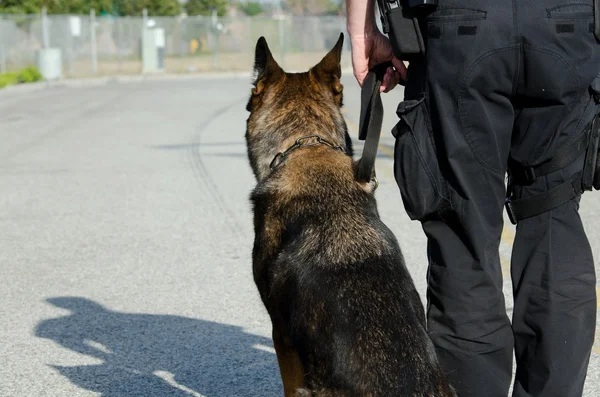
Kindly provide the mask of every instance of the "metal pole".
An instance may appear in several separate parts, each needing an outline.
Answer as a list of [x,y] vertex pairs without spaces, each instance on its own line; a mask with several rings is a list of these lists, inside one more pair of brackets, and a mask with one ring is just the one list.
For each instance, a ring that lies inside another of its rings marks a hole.
[[146,8],[144,8],[142,12],[143,21],[142,32],[142,33],[146,30],[148,21],[148,12]]
[[92,8],[90,11],[90,22],[91,44],[91,48],[92,70],[95,75],[97,72],[97,51],[96,34],[95,11],[96,10]]
[[[349,58],[349,54],[347,50],[348,46],[349,40],[345,40],[343,45],[342,52],[342,60],[341,58],[342,67],[349,64],[348,60]],[[347,26],[346,28],[346,23],[344,18],[339,18],[340,24],[340,31],[342,32],[346,32]]]
[[285,40],[284,23],[284,19],[283,15],[280,15],[278,27],[279,27],[279,35],[280,51],[281,67],[285,69]]
[[254,46],[251,37],[255,37],[252,34],[252,18],[254,17],[248,16],[247,17],[247,25],[246,27],[247,31],[245,37],[246,35],[247,44],[245,48],[250,49],[250,53],[253,54],[254,48]]
[[142,21],[141,42],[142,46],[141,53],[141,64],[142,62],[141,74],[144,74],[146,69],[144,56],[146,45],[145,33],[148,27],[148,12],[146,8],[145,7],[142,11]]
[[281,67],[285,69],[285,36],[284,27],[285,29],[284,22],[284,13],[283,15],[281,0],[279,0],[277,4],[278,14],[278,19],[279,19],[278,23],[279,39],[280,51]]
[[116,16],[117,30],[117,38],[118,60],[118,68],[119,72],[122,72],[122,51],[123,29],[123,17],[118,16],[117,18]]
[[213,39],[214,40],[213,47],[213,68],[216,69],[218,68],[218,26],[217,28],[218,23],[217,10],[213,8],[212,13],[212,17]]
[[4,42],[3,37],[5,37],[5,35],[3,32],[3,22],[1,18],[0,19],[0,72],[5,73],[7,72],[6,57],[5,51],[4,48]]
[[180,60],[180,72],[184,72],[185,70],[185,63],[186,63],[184,59],[185,55],[185,52],[183,43],[186,42],[186,24],[187,20],[183,18],[179,18],[179,38]]
[[47,15],[47,11],[46,7],[42,7],[41,13],[42,23],[42,36],[43,44],[45,49],[49,48],[49,37],[48,26]]
[[67,59],[68,61],[68,66],[69,74],[72,75],[74,74],[74,67],[75,49],[77,46],[78,40],[76,39],[78,38],[73,35],[71,35],[71,44],[69,48],[67,49],[68,53]]

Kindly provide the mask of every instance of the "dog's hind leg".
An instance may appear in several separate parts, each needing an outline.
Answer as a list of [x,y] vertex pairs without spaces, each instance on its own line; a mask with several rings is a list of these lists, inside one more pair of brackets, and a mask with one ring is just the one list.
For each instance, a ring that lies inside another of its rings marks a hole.
[[285,336],[275,327],[273,327],[273,341],[277,356],[284,389],[284,393],[285,397],[292,397],[296,396],[296,390],[302,386],[304,382],[304,376],[303,367],[298,354],[291,344],[289,340],[285,341]]

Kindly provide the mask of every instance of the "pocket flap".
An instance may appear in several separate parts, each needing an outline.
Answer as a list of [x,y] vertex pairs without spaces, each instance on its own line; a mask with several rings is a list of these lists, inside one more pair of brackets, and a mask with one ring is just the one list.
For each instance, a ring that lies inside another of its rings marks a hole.
[[396,112],[398,116],[402,118],[403,115],[405,115],[410,112],[416,107],[420,105],[424,100],[424,98],[419,98],[421,99],[407,100],[403,101],[399,103],[398,107]]
[[436,149],[432,137],[425,100],[423,99],[407,100],[399,104],[397,114],[401,119],[392,131],[396,139],[394,162],[394,175],[400,189],[406,212],[412,220],[422,220],[450,206],[446,184],[438,164]]

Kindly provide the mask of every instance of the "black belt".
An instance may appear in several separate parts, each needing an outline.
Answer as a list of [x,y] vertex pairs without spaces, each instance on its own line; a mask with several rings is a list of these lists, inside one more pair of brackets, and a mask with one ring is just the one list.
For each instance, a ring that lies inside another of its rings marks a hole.
[[518,221],[535,216],[558,207],[582,193],[582,176],[579,172],[568,181],[545,192],[517,200],[511,200],[512,193],[511,188],[513,183],[524,186],[530,185],[538,178],[560,170],[573,162],[587,151],[590,131],[586,128],[584,132],[569,144],[560,149],[551,160],[535,166],[523,166],[510,157],[508,166],[509,174],[509,187],[505,204],[508,216],[513,224],[517,224]]
[[558,207],[576,197],[581,193],[581,187],[582,181],[581,174],[577,174],[574,178],[564,183],[545,192],[541,193],[525,198],[513,201],[507,198],[506,203],[506,207],[507,213],[511,222],[516,225],[518,221],[538,215]]
[[573,141],[560,149],[552,159],[544,163],[534,166],[524,166],[520,164],[513,159],[509,157],[508,167],[514,182],[519,185],[529,185],[536,181],[539,177],[544,176],[557,171],[569,165],[585,152],[587,148],[588,136],[587,131],[585,131]]

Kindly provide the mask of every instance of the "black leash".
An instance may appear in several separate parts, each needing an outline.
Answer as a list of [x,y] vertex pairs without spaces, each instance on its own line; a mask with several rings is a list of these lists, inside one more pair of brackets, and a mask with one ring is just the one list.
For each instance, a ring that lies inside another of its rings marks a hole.
[[600,43],[600,0],[594,0],[594,34],[598,42],[599,41]]
[[361,105],[359,127],[359,140],[365,141],[361,158],[358,163],[357,178],[359,182],[369,182],[375,178],[375,163],[383,120],[384,111],[380,93],[380,87],[385,74],[388,67],[392,66],[391,62],[387,62],[376,66],[370,70],[365,79],[361,91]]

